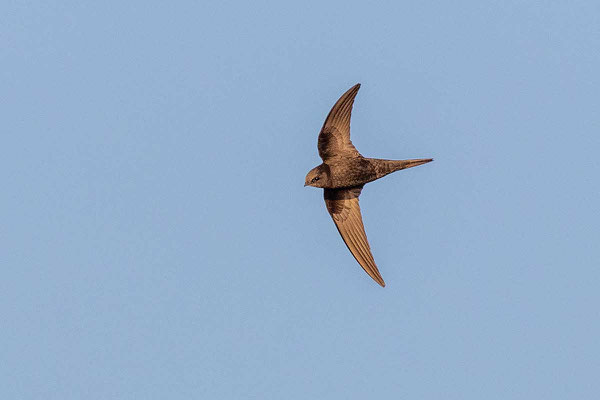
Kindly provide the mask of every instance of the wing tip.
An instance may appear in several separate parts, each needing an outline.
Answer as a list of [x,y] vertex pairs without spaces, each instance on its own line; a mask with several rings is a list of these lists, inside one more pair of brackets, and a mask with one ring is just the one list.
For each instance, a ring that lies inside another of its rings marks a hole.
[[374,281],[380,285],[381,287],[385,287],[386,285],[384,281],[381,276],[376,276],[378,277],[373,276]]

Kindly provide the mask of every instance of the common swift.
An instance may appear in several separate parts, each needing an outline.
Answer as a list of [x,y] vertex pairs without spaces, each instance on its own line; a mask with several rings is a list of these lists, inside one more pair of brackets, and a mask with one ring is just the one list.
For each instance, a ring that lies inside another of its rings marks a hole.
[[318,151],[323,163],[309,171],[305,179],[305,186],[311,186],[324,189],[324,197],[326,206],[340,234],[351,253],[368,275],[384,288],[385,284],[374,261],[363,225],[358,199],[364,185],[396,171],[417,166],[433,161],[433,159],[387,160],[362,157],[350,140],[350,122],[353,103],[361,84],[356,84],[341,96],[330,111],[325,121],[318,137]]

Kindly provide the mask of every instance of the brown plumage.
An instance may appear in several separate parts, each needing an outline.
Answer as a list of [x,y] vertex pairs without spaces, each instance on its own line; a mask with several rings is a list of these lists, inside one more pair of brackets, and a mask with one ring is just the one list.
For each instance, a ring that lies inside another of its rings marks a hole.
[[385,284],[374,261],[363,225],[358,199],[364,185],[370,182],[396,171],[420,165],[432,161],[432,159],[388,160],[368,158],[363,157],[353,145],[350,139],[350,122],[353,103],[361,84],[356,84],[340,97],[327,116],[318,138],[318,152],[324,163],[310,170],[305,179],[305,186],[312,186],[324,189],[324,197],[327,209],[348,248],[366,273],[382,286]]

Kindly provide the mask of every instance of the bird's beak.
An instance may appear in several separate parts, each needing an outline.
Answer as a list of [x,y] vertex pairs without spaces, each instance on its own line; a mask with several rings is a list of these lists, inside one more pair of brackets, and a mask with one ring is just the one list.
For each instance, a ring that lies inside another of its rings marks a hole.
[[399,169],[404,169],[413,167],[421,165],[433,161],[433,159],[412,159],[410,160],[402,160],[401,168]]

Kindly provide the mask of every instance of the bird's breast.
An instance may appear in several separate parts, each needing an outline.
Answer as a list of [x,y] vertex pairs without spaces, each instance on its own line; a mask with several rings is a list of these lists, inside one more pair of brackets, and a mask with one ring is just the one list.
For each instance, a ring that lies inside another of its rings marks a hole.
[[330,180],[332,185],[331,188],[351,187],[361,185],[376,179],[376,171],[373,165],[367,160],[363,158],[358,159],[347,160],[329,165],[330,169]]

